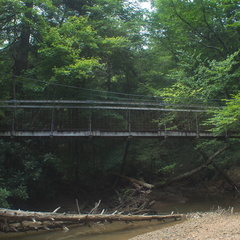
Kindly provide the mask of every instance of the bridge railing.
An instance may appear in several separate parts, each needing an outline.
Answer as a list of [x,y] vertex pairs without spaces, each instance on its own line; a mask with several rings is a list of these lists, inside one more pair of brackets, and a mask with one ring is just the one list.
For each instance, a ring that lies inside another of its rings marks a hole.
[[20,101],[4,101],[0,102],[0,129],[7,131],[85,131],[109,131],[107,132],[121,131],[129,132],[133,131],[137,132],[158,131],[187,131],[198,132],[207,131],[213,126],[207,126],[201,125],[209,114],[205,106],[195,105],[166,104],[162,102],[153,102],[137,101],[139,102],[127,101],[122,102],[114,101],[94,101],[90,100],[80,101],[69,101],[65,100],[53,101],[29,100],[24,100]]

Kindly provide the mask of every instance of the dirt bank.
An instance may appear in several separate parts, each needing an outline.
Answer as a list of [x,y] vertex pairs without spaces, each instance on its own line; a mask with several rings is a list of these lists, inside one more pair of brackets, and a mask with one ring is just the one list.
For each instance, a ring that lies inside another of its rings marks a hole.
[[134,237],[132,240],[163,240],[167,239],[176,240],[189,240],[196,239],[201,240],[205,239],[212,240],[226,239],[235,240],[240,239],[240,213],[232,213],[232,211],[219,210],[215,212],[203,213],[195,213],[187,216],[187,220],[183,223],[177,224],[171,227],[159,230],[145,234]]

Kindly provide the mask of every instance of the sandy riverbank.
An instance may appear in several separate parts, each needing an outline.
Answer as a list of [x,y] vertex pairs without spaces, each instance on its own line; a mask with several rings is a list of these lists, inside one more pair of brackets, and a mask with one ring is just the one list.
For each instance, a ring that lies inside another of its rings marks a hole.
[[173,226],[145,234],[137,236],[130,240],[163,240],[167,239],[176,240],[191,240],[195,239],[202,240],[206,239],[211,240],[227,239],[232,240],[240,240],[240,213],[233,213],[231,210],[227,211],[221,209],[215,212],[203,213],[196,213],[187,215],[187,219],[185,222],[177,224]]

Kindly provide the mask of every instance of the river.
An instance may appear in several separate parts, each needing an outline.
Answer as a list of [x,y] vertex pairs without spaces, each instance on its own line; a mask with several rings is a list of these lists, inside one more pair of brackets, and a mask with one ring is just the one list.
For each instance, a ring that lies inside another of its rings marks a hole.
[[[156,221],[149,222],[136,222],[132,223],[118,222],[102,224],[93,224],[91,227],[87,226],[79,226],[71,228],[67,233],[62,230],[57,230],[45,231],[22,233],[0,233],[0,239],[3,240],[58,240],[125,240],[129,239],[137,235],[156,230],[176,224],[181,222],[180,221],[176,222],[163,223]],[[164,207],[162,203],[156,203],[152,208],[161,212],[168,213],[174,212],[175,213],[187,213],[199,211],[210,211],[218,208],[218,206],[223,208],[234,207],[234,211],[240,211],[240,203],[231,198],[232,199],[225,199],[198,201],[188,203],[165,205]]]

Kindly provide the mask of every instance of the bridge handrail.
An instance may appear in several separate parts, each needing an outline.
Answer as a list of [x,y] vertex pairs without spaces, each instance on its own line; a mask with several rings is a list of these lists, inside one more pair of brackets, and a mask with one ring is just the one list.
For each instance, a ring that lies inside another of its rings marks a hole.
[[[214,109],[218,109],[222,107],[218,106],[210,106],[198,105],[176,104],[172,104],[161,102],[155,103],[157,102],[140,102],[126,101],[122,102],[116,101],[106,101],[84,100],[9,100],[7,101],[0,101],[3,105],[0,104],[0,108],[14,107],[17,108],[28,108],[26,107],[33,108],[85,108],[85,106],[77,105],[77,107],[76,104],[82,104],[84,105],[89,104],[88,108],[95,108],[95,107],[91,105],[110,105],[105,109],[110,109],[111,104],[112,105],[116,105],[111,109],[129,109],[136,110],[140,108],[141,107],[130,107],[135,105],[140,106],[151,106],[151,108],[147,107],[148,108],[141,108],[141,110],[151,110],[155,109],[165,111],[163,110],[167,107],[178,107],[193,108]],[[54,104],[52,105],[26,105],[31,103],[40,104]],[[58,105],[61,104],[74,104],[75,106],[67,105]],[[119,105],[125,105],[125,107],[121,107],[115,108]],[[100,106],[97,108],[101,109],[104,109],[104,106]],[[179,109],[167,108],[172,110],[173,111],[177,110]],[[164,107],[164,109],[159,109],[159,107]],[[196,111],[196,109],[190,109]],[[22,104],[26,104],[24,105],[20,105]],[[180,110],[183,111],[184,109]],[[168,111],[170,110],[165,110]]]
[[61,109],[59,108],[66,109],[95,109],[122,110],[133,110],[152,111],[156,111],[175,112],[207,112],[207,110],[203,110],[199,109],[198,110],[194,109],[183,109],[163,108],[152,108],[134,107],[130,107],[110,106],[77,106],[55,105],[46,105],[42,106],[36,105],[19,105],[21,106],[15,105],[17,106],[11,105],[2,105],[0,108],[17,108],[22,109],[20,108],[39,109]]

